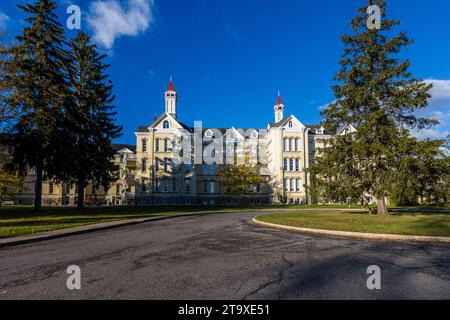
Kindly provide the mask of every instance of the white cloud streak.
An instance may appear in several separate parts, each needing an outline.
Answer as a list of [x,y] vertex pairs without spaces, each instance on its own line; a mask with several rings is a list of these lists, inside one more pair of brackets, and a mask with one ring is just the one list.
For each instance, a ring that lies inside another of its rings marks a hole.
[[[429,91],[432,97],[429,101],[429,105],[425,108],[417,112],[417,116],[437,120],[441,123],[433,128],[412,131],[412,134],[419,139],[441,139],[447,137],[450,133],[450,80],[425,79],[424,82],[433,84],[433,88]],[[320,106],[319,109],[321,111],[325,110],[328,106],[336,101]]]
[[152,8],[154,0],[127,0],[127,6],[123,6],[122,2],[115,0],[97,0],[90,3],[87,19],[88,26],[93,30],[93,40],[101,46],[107,49],[111,49],[116,39],[123,36],[136,36],[146,31],[150,26],[153,21]]
[[441,123],[433,128],[417,131],[413,133],[418,139],[437,139],[444,138],[450,134],[450,80],[427,79],[425,82],[433,84],[433,88],[429,91],[432,97],[429,101],[429,106],[425,108],[418,113],[420,117],[430,118],[438,120]]
[[10,18],[5,14],[2,12],[0,12],[0,29],[6,29],[6,25],[7,21],[9,21]]

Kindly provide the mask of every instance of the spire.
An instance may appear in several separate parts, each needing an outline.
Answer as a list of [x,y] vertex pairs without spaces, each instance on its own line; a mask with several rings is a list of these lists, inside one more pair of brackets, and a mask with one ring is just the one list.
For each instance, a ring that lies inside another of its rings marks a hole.
[[280,95],[280,91],[278,91],[278,99],[276,105],[278,106],[279,105],[283,105],[282,100]]
[[283,105],[280,93],[280,91],[278,91],[278,97],[276,105],[274,106],[275,112],[275,123],[279,123],[283,118],[284,109],[284,105]]
[[174,84],[173,83],[172,76],[170,76],[170,80],[167,91],[171,91],[175,92]]
[[175,92],[175,88],[173,82],[172,76],[171,75],[169,84],[166,92],[165,93],[165,113],[169,114],[173,117],[176,118],[177,100],[177,93]]

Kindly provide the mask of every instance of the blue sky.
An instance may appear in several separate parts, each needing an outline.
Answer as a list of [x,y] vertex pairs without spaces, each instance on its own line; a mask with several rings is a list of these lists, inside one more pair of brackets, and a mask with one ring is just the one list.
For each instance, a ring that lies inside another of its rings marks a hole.
[[[164,112],[163,93],[172,74],[179,97],[178,116],[183,122],[192,125],[194,120],[202,120],[207,127],[247,127],[264,128],[274,117],[272,109],[279,89],[288,114],[294,113],[304,124],[321,122],[320,107],[333,100],[331,89],[342,49],[339,37],[350,29],[349,24],[357,6],[366,4],[367,0],[343,0],[339,1],[319,0],[243,0],[237,1],[209,0],[58,0],[60,21],[64,24],[68,16],[65,12],[69,4],[78,4],[82,10],[82,29],[92,35],[104,52],[108,54],[107,62],[111,65],[110,72],[115,88],[118,122],[124,126],[124,133],[118,142],[135,143],[134,131],[140,125],[149,125],[155,116]],[[422,137],[441,137],[450,133],[450,26],[448,22],[450,4],[449,0],[390,0],[389,15],[402,21],[399,30],[405,30],[416,42],[402,53],[410,59],[414,76],[432,81],[435,85],[430,106],[425,115],[435,117],[443,123],[439,126],[418,135]],[[10,41],[24,27],[23,15],[14,4],[28,1],[0,0],[0,28],[4,29],[3,41]],[[69,38],[75,32],[67,31]]]

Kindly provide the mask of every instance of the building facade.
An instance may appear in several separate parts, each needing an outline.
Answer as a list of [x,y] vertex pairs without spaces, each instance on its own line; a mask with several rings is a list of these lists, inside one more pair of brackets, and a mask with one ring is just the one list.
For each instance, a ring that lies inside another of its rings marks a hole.
[[[193,127],[185,124],[177,118],[178,96],[172,78],[165,94],[165,111],[149,126],[141,126],[135,133],[136,139],[136,203],[141,204],[263,204],[276,203],[301,204],[309,202],[307,188],[310,182],[307,170],[314,162],[317,152],[323,144],[323,140],[332,136],[319,125],[305,125],[294,115],[285,116],[285,107],[279,94],[274,108],[275,120],[262,129],[212,128],[204,128],[197,122]],[[251,187],[246,195],[235,196],[224,191],[217,173],[223,164],[255,164],[263,178],[263,183]],[[216,154],[212,163],[204,160],[205,155]]]
[[[307,169],[311,167],[327,140],[332,137],[332,133],[328,132],[320,125],[305,125],[293,114],[285,116],[285,107],[279,94],[274,109],[274,122],[270,122],[265,128],[204,128],[201,122],[196,122],[193,127],[185,124],[177,118],[178,96],[171,78],[167,91],[164,94],[164,111],[150,126],[142,126],[135,132],[136,145],[113,145],[116,152],[114,162],[117,167],[117,179],[107,191],[92,182],[85,188],[85,200],[87,204],[118,205],[132,204],[143,205],[237,205],[292,204],[303,204],[311,202],[307,188],[310,183],[310,179]],[[261,183],[250,187],[247,193],[238,195],[230,193],[223,186],[218,173],[224,165],[244,165],[256,167],[262,179]],[[76,186],[68,183],[55,183],[44,180],[42,194],[43,205],[76,205],[78,196]],[[25,178],[23,191],[16,195],[16,204],[34,204],[34,185],[37,177],[31,169]],[[341,130],[335,134],[346,134],[355,130],[351,125]]]
[[[91,181],[85,189],[85,201],[87,205],[121,205],[134,203],[135,193],[135,175],[136,161],[135,146],[131,145],[116,144],[112,145],[116,153],[113,161],[117,167],[117,179],[107,191],[102,186],[98,187]],[[78,197],[77,189],[74,184],[64,183],[56,183],[47,180],[43,182],[42,189],[42,201],[43,205],[52,206],[56,205],[71,206],[76,205]],[[35,193],[34,191],[36,178],[35,171],[31,169],[24,179],[24,184],[22,192],[16,194],[16,204],[31,205],[34,203]]]

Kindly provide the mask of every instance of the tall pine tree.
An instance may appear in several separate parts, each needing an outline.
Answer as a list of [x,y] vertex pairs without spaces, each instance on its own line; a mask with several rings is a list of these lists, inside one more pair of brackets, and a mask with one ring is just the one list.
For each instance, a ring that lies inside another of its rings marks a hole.
[[7,62],[4,69],[8,71],[4,76],[4,80],[12,90],[8,93],[3,101],[19,114],[14,123],[11,142],[14,146],[13,161],[18,164],[22,171],[33,168],[36,172],[34,211],[39,211],[41,207],[43,173],[55,172],[54,168],[56,164],[54,160],[55,152],[60,144],[64,142],[58,134],[64,130],[61,126],[65,107],[68,97],[68,73],[66,67],[70,61],[68,52],[64,49],[65,41],[63,29],[54,12],[56,5],[52,0],[38,0],[33,4],[19,5],[17,6],[29,16],[24,20],[30,25],[23,29],[22,34],[16,38],[16,42],[12,47],[1,50],[2,56],[6,57]]
[[[115,97],[112,93],[112,86],[108,76],[105,72],[109,66],[103,63],[105,56],[98,53],[96,45],[91,43],[88,35],[81,31],[70,43],[72,57],[71,96],[71,105],[66,111],[64,123],[65,133],[63,149],[58,153],[61,158],[59,164],[71,163],[70,167],[58,171],[65,171],[65,181],[71,181],[77,184],[78,195],[77,206],[81,210],[84,206],[84,191],[89,181],[102,186],[107,190],[111,182],[116,179],[117,168],[114,167],[113,161],[115,153],[111,141],[121,135],[122,127],[114,125],[115,115],[113,103]],[[63,158],[69,155],[69,159]]]
[[335,130],[352,124],[358,130],[354,133],[340,135],[328,141],[328,146],[312,171],[314,186],[319,192],[318,196],[332,200],[346,201],[359,201],[370,194],[377,198],[377,211],[380,216],[388,213],[385,198],[389,196],[392,179],[402,157],[403,146],[410,138],[408,128],[422,128],[436,123],[436,121],[417,117],[415,112],[419,109],[426,107],[430,94],[431,85],[414,78],[408,70],[410,65],[409,60],[402,60],[396,57],[400,50],[412,42],[404,32],[395,34],[393,29],[400,22],[387,19],[387,3],[382,0],[369,0],[368,5],[377,5],[381,10],[382,20],[380,29],[368,29],[367,24],[369,17],[367,7],[358,8],[358,13],[351,23],[353,32],[342,37],[345,50],[340,62],[341,69],[334,79],[339,83],[333,87],[336,100],[323,111],[326,127]]

